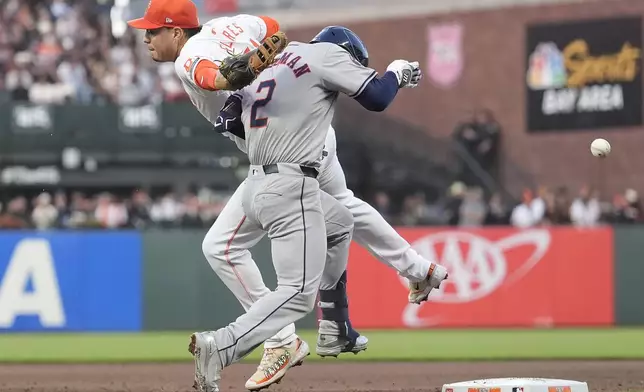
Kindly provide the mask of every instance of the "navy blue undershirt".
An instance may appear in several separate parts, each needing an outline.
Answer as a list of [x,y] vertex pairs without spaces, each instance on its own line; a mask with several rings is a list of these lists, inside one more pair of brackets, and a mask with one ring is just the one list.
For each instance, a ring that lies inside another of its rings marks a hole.
[[357,101],[365,108],[370,111],[380,112],[386,109],[395,97],[398,91],[398,80],[394,72],[388,71],[380,78],[375,78],[370,81],[359,95],[354,98]]

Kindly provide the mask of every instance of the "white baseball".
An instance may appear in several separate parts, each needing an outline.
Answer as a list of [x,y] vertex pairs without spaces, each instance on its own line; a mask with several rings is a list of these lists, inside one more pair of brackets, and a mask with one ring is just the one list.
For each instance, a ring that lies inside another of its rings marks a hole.
[[590,148],[592,154],[596,157],[605,157],[609,155],[611,151],[611,147],[610,143],[606,140],[602,138],[597,138],[591,143]]

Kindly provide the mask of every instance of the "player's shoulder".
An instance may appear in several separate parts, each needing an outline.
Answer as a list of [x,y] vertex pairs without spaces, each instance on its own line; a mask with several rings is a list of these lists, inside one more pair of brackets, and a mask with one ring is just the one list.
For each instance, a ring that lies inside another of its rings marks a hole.
[[309,45],[316,50],[325,52],[330,53],[337,53],[346,52],[346,50],[336,44],[327,42],[318,42],[314,43],[308,44]]
[[321,56],[325,54],[328,48],[324,45],[327,43],[316,43],[314,44],[296,41],[291,41],[282,52],[291,52],[315,54]]
[[262,19],[258,16],[247,14],[235,14],[237,15],[226,16],[214,18],[210,20],[203,24],[203,26],[209,28],[209,29],[221,27],[225,27],[233,24],[233,23],[246,26],[251,25],[261,25]]
[[194,62],[193,57],[189,51],[182,50],[181,54],[177,58],[174,63],[174,67],[175,71],[180,77],[189,76],[191,71],[192,66]]
[[326,62],[332,62],[351,61],[352,57],[348,51],[336,44],[327,42],[319,42],[315,43],[311,43],[305,44],[310,52],[315,54],[318,58]]
[[198,56],[200,52],[203,52],[205,48],[206,50],[207,44],[204,39],[203,32],[203,27],[201,32],[189,38],[185,43],[180,52],[178,57],[175,61],[175,65],[181,63],[181,65],[188,59]]

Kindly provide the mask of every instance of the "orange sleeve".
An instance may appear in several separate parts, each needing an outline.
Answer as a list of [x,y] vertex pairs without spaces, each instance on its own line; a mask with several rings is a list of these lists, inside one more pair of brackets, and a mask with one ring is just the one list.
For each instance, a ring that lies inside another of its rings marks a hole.
[[201,60],[197,65],[194,74],[194,81],[200,88],[211,91],[216,91],[215,85],[215,81],[219,67],[211,61],[207,60]]
[[278,31],[280,27],[278,22],[274,19],[270,17],[266,16],[260,16],[260,19],[262,19],[266,25],[267,29],[267,31],[266,36],[262,38],[262,40],[269,36],[273,35],[274,34]]

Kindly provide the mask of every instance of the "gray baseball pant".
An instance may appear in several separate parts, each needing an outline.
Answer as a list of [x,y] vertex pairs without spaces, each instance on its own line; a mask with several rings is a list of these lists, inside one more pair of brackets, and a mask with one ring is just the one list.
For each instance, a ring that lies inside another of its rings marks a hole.
[[264,295],[251,305],[247,312],[227,326],[216,331],[215,338],[221,361],[224,367],[240,360],[269,338],[288,325],[302,318],[314,309],[318,290],[333,290],[346,269],[353,227],[352,214],[334,198],[320,190],[317,179],[304,174],[311,172],[293,164],[279,164],[270,168],[251,165],[244,189],[243,206],[248,224],[254,224],[266,231],[271,241],[273,262],[278,282],[276,290]]

